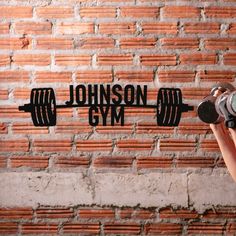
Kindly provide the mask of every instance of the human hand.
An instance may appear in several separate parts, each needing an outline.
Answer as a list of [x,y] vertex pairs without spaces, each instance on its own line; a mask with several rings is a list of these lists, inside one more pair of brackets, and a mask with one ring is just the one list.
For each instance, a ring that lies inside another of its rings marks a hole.
[[217,133],[227,134],[228,133],[227,129],[224,124],[224,122],[220,122],[222,123],[214,124],[210,124],[210,127],[214,134]]

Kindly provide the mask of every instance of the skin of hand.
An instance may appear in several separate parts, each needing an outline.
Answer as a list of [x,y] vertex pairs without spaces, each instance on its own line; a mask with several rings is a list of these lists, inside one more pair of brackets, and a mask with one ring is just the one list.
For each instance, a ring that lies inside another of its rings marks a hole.
[[236,130],[231,128],[229,128],[229,131],[232,137],[233,141],[235,145],[236,148]]
[[[229,172],[236,183],[236,130],[232,129],[227,130],[223,122],[219,124],[210,124],[210,128],[211,128],[215,136],[222,154],[224,160]],[[229,131],[231,134],[232,138],[230,136]]]

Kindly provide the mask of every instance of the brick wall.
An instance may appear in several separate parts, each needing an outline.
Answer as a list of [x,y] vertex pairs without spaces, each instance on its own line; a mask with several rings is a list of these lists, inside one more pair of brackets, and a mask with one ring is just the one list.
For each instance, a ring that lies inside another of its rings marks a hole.
[[113,234],[170,235],[203,234],[236,235],[236,186],[226,168],[213,135],[208,126],[199,121],[195,111],[184,114],[179,127],[171,128],[157,127],[156,122],[155,109],[142,109],[126,108],[125,113],[125,126],[102,126],[92,127],[88,125],[88,108],[62,109],[58,112],[58,123],[56,127],[34,128],[29,114],[18,111],[17,107],[29,102],[30,90],[35,87],[52,87],[56,90],[57,104],[63,104],[68,98],[69,84],[90,83],[111,83],[148,85],[148,104],[155,104],[158,87],[178,87],[182,89],[185,102],[195,106],[207,94],[214,83],[220,81],[235,82],[236,67],[236,2],[231,0],[164,1],[150,0],[58,0],[0,0],[0,7],[0,137],[0,235],[13,234],[85,234],[106,235]]

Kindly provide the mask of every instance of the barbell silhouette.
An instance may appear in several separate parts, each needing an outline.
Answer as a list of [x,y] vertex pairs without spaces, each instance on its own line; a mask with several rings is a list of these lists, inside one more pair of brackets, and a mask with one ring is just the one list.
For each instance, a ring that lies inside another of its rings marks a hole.
[[52,88],[35,88],[31,90],[30,103],[24,105],[17,108],[21,111],[27,112],[31,113],[31,117],[34,125],[37,126],[56,126],[57,115],[56,110],[62,108],[87,107],[95,106],[103,108],[108,106],[111,107],[123,107],[156,108],[157,116],[157,125],[162,126],[178,126],[183,112],[187,112],[193,110],[193,106],[188,106],[190,105],[182,103],[182,93],[180,89],[176,88],[160,88],[158,92],[157,99],[157,105],[153,105],[131,104],[133,105],[121,104],[118,105],[114,104],[84,104],[80,105],[78,104],[74,104],[56,105],[56,99],[54,91]]

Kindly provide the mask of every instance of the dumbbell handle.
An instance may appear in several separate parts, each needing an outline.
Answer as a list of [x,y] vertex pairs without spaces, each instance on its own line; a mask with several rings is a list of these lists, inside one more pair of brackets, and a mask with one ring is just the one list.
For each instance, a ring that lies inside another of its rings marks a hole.
[[[138,104],[133,105],[121,104],[117,105],[113,104],[96,104],[98,105],[92,104],[84,104],[80,105],[76,104],[71,104],[73,105],[56,105],[56,108],[67,108],[84,107],[89,107],[93,106],[104,107],[106,106],[111,107],[130,107],[147,108],[157,108],[157,106],[155,105],[136,105]],[[19,106],[19,111],[31,112],[31,104],[26,104],[22,106]],[[182,112],[185,112],[189,111],[194,110],[194,107],[187,104],[182,104]]]
[[31,112],[31,104],[24,104],[23,106],[19,106],[18,109],[20,111]]

